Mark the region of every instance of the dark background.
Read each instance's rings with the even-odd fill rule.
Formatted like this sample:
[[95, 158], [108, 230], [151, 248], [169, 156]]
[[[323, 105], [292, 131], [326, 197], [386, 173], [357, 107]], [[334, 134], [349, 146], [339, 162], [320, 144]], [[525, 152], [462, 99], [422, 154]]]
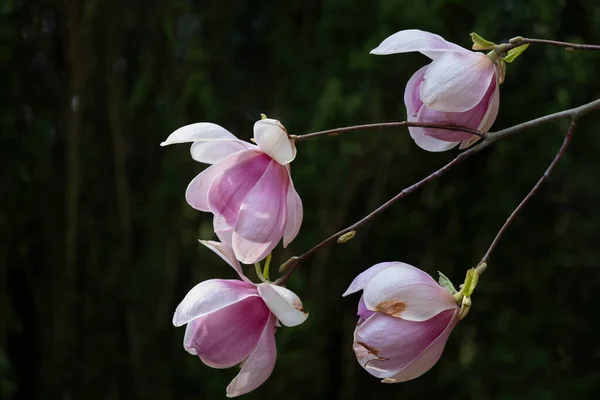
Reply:
[[[423, 55], [370, 56], [368, 52], [390, 34], [409, 27], [432, 31], [467, 48], [472, 30], [497, 43], [517, 35], [600, 44], [600, 3], [593, 0], [472, 1], [460, 0], [410, 1], [196, 1], [4, 0], [0, 2], [0, 119], [2, 138], [0, 149], [0, 395], [1, 399], [224, 399], [226, 386], [238, 370], [212, 370], [182, 349], [183, 328], [174, 328], [170, 322], [175, 307], [191, 287], [203, 279], [234, 276], [229, 267], [196, 240], [213, 238], [211, 216], [193, 210], [183, 200], [187, 183], [205, 167], [189, 158], [189, 145], [160, 148], [158, 144], [180, 125], [211, 120], [248, 140], [260, 112], [281, 120], [294, 135], [352, 124], [404, 120], [403, 89], [410, 75], [428, 61]], [[288, 286], [301, 297], [311, 317], [298, 328], [282, 328], [277, 332], [278, 362], [271, 378], [247, 399], [593, 399], [600, 388], [598, 289], [600, 285], [600, 113], [582, 119], [571, 147], [553, 175], [505, 234], [475, 294], [471, 314], [453, 331], [441, 361], [423, 377], [405, 384], [383, 385], [357, 365], [351, 347], [357, 297], [340, 298], [354, 276], [376, 262], [398, 260], [418, 266], [435, 276], [440, 269], [457, 284], [482, 255], [506, 217], [538, 179], [560, 145], [566, 130], [566, 121], [547, 124], [495, 144], [384, 213], [347, 244], [326, 247], [294, 275]], [[306, 209], [300, 235], [287, 250], [275, 249], [274, 264], [300, 253], [450, 160], [457, 151], [435, 154], [419, 150], [404, 128], [349, 133], [339, 138], [324, 137], [301, 143], [291, 172]], [[600, 95], [600, 55], [535, 45], [509, 66], [495, 130], [592, 100]]]

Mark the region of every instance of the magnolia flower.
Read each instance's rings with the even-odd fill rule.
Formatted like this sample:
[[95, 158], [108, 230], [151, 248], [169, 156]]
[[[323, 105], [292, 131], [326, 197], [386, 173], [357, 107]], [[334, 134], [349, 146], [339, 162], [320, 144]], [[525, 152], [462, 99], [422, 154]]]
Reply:
[[261, 119], [254, 124], [254, 139], [257, 145], [242, 141], [220, 126], [210, 123], [198, 123], [185, 126], [172, 133], [162, 145], [189, 142], [193, 142], [191, 149], [192, 158], [199, 162], [214, 164], [195, 177], [186, 190], [186, 200], [194, 209], [214, 213], [214, 229], [220, 240], [232, 248], [237, 259], [243, 263], [252, 264], [265, 258], [276, 246], [283, 237], [284, 248], [293, 240], [299, 231], [303, 215], [302, 203], [291, 179], [289, 163], [296, 157], [296, 147], [280, 122], [272, 119]]
[[173, 319], [175, 327], [187, 324], [183, 344], [186, 351], [199, 357], [203, 363], [213, 368], [229, 368], [241, 363], [240, 371], [227, 388], [227, 397], [234, 397], [252, 391], [265, 382], [272, 372], [276, 361], [275, 332], [280, 323], [286, 326], [295, 326], [301, 324], [308, 317], [308, 313], [304, 312], [300, 299], [291, 291], [283, 287], [266, 283], [254, 284], [244, 274], [230, 247], [219, 242], [200, 241], [222, 258], [239, 274], [241, 280], [212, 279], [200, 283], [191, 289], [176, 309]]
[[[420, 69], [410, 78], [405, 90], [404, 99], [408, 115], [408, 121], [461, 126], [486, 132], [491, 128], [498, 114], [499, 102], [499, 85], [501, 81], [501, 72], [496, 64], [484, 54], [468, 50], [446, 40], [435, 34], [418, 30], [403, 30], [392, 35], [384, 40], [371, 54], [382, 55], [418, 51], [434, 61]], [[462, 142], [461, 148], [465, 148], [477, 141], [479, 137], [466, 133], [441, 129], [409, 127], [411, 136], [418, 146], [426, 150], [435, 152], [448, 150]]]
[[363, 294], [359, 302], [358, 311], [359, 321], [355, 330], [353, 347], [358, 361], [362, 367], [375, 377], [382, 378], [384, 383], [402, 382], [413, 379], [425, 373], [439, 360], [447, 340], [458, 319], [459, 309], [453, 296], [432, 279], [428, 274], [410, 265], [399, 262], [385, 262], [373, 266], [357, 276], [343, 296], [363, 290]]

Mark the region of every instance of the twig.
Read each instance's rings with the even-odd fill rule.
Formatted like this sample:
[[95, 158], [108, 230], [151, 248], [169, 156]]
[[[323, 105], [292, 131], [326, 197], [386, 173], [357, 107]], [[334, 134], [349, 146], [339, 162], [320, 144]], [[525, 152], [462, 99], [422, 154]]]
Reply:
[[517, 47], [526, 44], [546, 44], [555, 46], [562, 47], [569, 49], [588, 50], [600, 50], [600, 45], [579, 44], [550, 40], [544, 39], [524, 38], [518, 37], [510, 41], [511, 47]]
[[350, 131], [379, 128], [400, 127], [414, 127], [427, 128], [442, 129], [452, 131], [456, 131], [468, 133], [485, 139], [486, 134], [477, 130], [465, 127], [440, 124], [403, 121], [400, 122], [394, 122], [378, 123], [350, 126], [344, 127], [300, 135], [291, 135], [290, 137], [297, 143], [304, 140], [325, 135], [336, 135]]
[[572, 119], [565, 138], [560, 148], [555, 157], [542, 176], [528, 194], [514, 210], [507, 219], [495, 237], [481, 261], [480, 260], [479, 265], [486, 263], [487, 264], [491, 254], [496, 247], [500, 239], [510, 224], [515, 218], [518, 213], [525, 205], [538, 191], [541, 186], [547, 179], [563, 156], [567, 147], [571, 141], [576, 127], [576, 120]]
[[483, 141], [469, 149], [461, 153], [454, 159], [444, 166], [418, 182], [406, 188], [394, 197], [360, 220], [332, 235], [316, 245], [301, 255], [293, 257], [286, 261], [282, 266], [285, 266], [285, 274], [274, 283], [284, 286], [297, 267], [322, 247], [337, 240], [337, 238], [346, 233], [357, 229], [384, 211], [399, 200], [423, 186], [428, 182], [443, 175], [466, 158], [474, 154], [479, 152], [496, 141], [515, 134], [524, 130], [538, 126], [547, 122], [568, 118], [572, 120], [575, 120], [595, 110], [600, 109], [600, 99], [599, 99], [578, 107], [551, 114], [520, 124], [495, 132], [489, 132]]

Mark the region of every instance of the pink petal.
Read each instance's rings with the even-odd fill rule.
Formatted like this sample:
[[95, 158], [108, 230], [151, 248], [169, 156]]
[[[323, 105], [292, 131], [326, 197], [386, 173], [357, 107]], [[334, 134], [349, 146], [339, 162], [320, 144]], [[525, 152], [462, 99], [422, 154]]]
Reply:
[[243, 162], [250, 158], [252, 158], [261, 153], [256, 151], [244, 151], [234, 153], [217, 163], [207, 168], [193, 179], [188, 186], [185, 196], [189, 205], [198, 210], [206, 212], [210, 212], [210, 208], [208, 202], [208, 192], [211, 184], [215, 178], [217, 176], [233, 166]]
[[288, 289], [283, 287], [266, 283], [262, 283], [257, 286], [258, 293], [270, 310], [281, 323], [285, 326], [291, 327], [299, 325], [305, 321], [308, 317], [308, 312], [305, 312], [301, 301], [297, 295]]
[[216, 235], [222, 243], [231, 248], [232, 248], [232, 241], [233, 227], [227, 225], [223, 216], [218, 215], [214, 215], [213, 220], [213, 224], [214, 230]]
[[[383, 314], [377, 313], [356, 328], [354, 341], [368, 350], [371, 355], [375, 355], [377, 359], [366, 357], [362, 354], [357, 354], [359, 363], [371, 374], [380, 378], [387, 378], [391, 377], [415, 360], [433, 343], [440, 337], [451, 323], [456, 310], [444, 312], [425, 322], [408, 321]], [[427, 369], [431, 368], [432, 364]]]
[[[425, 129], [413, 127], [409, 127], [409, 132], [411, 137], [419, 147], [427, 151], [434, 152], [439, 152], [446, 151], [455, 147], [460, 143], [456, 142], [452, 142], [442, 141], [428, 135], [425, 135]], [[408, 116], [407, 121], [416, 121], [415, 117]]]
[[494, 65], [490, 59], [483, 54], [472, 52], [447, 52], [442, 54], [428, 66], [420, 91], [421, 99], [426, 106], [438, 111], [451, 112], [461, 112], [469, 110], [477, 106], [486, 93], [495, 74]]
[[255, 285], [245, 282], [237, 280], [231, 280], [213, 279], [199, 283], [187, 293], [185, 297], [176, 309], [173, 319], [174, 326], [181, 326], [195, 319], [215, 312], [252, 297], [259, 298], [258, 292]]
[[372, 311], [368, 309], [367, 309], [366, 305], [365, 305], [363, 297], [361, 295], [358, 306], [357, 315], [359, 316], [359, 320], [358, 324], [360, 324], [374, 314], [376, 313]]
[[453, 296], [436, 282], [426, 273], [412, 266], [402, 263], [396, 263], [396, 265], [387, 267], [376, 273], [363, 289], [364, 302], [369, 310], [380, 312], [411, 321], [425, 321], [446, 310], [454, 309], [458, 306]]
[[186, 324], [186, 328], [184, 336], [183, 345], [185, 350], [189, 353], [193, 355], [198, 355], [193, 345], [192, 341], [196, 331], [198, 327], [198, 320], [193, 320]]
[[255, 348], [270, 317], [270, 312], [261, 299], [252, 297], [245, 300], [238, 302], [218, 311], [199, 318], [192, 341], [192, 345], [200, 358], [206, 364], [214, 368], [227, 368], [238, 364], [247, 358]]
[[[497, 84], [495, 78], [490, 84], [486, 93], [477, 106], [465, 112], [442, 112], [434, 110], [424, 105], [419, 110], [416, 121], [420, 122], [441, 124], [448, 125], [461, 126], [477, 130], [488, 113], [489, 107]], [[447, 142], [458, 142], [472, 139], [474, 135], [463, 132], [429, 128], [413, 128], [414, 131], [422, 130], [422, 134]]]
[[267, 154], [283, 166], [293, 161], [296, 155], [296, 148], [294, 142], [289, 137], [284, 127], [279, 121], [272, 119], [263, 119], [256, 122], [254, 126], [254, 138], [259, 147]]
[[286, 205], [287, 211], [285, 229], [283, 237], [283, 243], [284, 249], [292, 242], [299, 232], [303, 218], [303, 207], [302, 202], [297, 192], [294, 187], [291, 177], [288, 164], [288, 170], [289, 184], [286, 197]]
[[492, 91], [489, 102], [486, 108], [486, 112], [477, 128], [479, 130], [482, 132], [488, 132], [491, 127], [495, 121], [497, 117], [499, 111], [500, 99], [500, 94], [498, 77], [497, 75], [493, 84]]
[[373, 276], [384, 268], [398, 264], [394, 262], [383, 262], [374, 265], [361, 273], [354, 279], [346, 291], [341, 295], [344, 297], [354, 293], [358, 291], [363, 290], [364, 286], [373, 278]]
[[232, 239], [234, 252], [241, 263], [252, 264], [261, 260], [273, 250], [283, 236], [286, 214], [286, 195], [288, 184], [288, 177], [286, 168], [272, 160], [262, 177], [248, 193], [240, 208]]
[[452, 316], [451, 320], [441, 334], [420, 354], [410, 363], [392, 376], [382, 381], [385, 383], [394, 383], [407, 381], [419, 377], [430, 369], [435, 365], [441, 356], [448, 338], [453, 329], [458, 321], [458, 314], [459, 310], [457, 309]]
[[266, 381], [271, 374], [274, 368], [276, 360], [275, 325], [275, 318], [271, 315], [264, 328], [258, 343], [256, 347], [249, 356], [243, 363], [240, 371], [238, 374], [227, 387], [227, 398], [235, 397], [249, 392], [257, 388]]
[[231, 247], [225, 244], [219, 242], [211, 241], [199, 240], [199, 242], [214, 252], [231, 266], [238, 274], [242, 280], [248, 283], [252, 283], [244, 274], [241, 266], [239, 262], [236, 258]]
[[224, 217], [226, 225], [234, 226], [238, 217], [238, 213], [243, 200], [250, 191], [256, 184], [265, 172], [268, 166], [271, 162], [271, 158], [264, 153], [260, 152], [253, 152], [254, 156], [246, 158], [227, 169], [213, 179], [208, 192], [208, 204], [212, 213]]
[[420, 88], [425, 74], [427, 69], [428, 65], [426, 65], [415, 72], [411, 77], [407, 83], [404, 94], [404, 101], [407, 109], [407, 113], [409, 117], [416, 117], [420, 108], [424, 105], [420, 98]]
[[216, 163], [228, 156], [239, 151], [256, 149], [257, 151], [258, 147], [251, 144], [240, 140], [236, 138], [232, 140], [200, 141], [194, 142], [190, 149], [192, 158], [199, 162], [210, 164]]
[[412, 29], [410, 30], [402, 30], [386, 38], [377, 48], [374, 49], [369, 53], [377, 55], [384, 55], [398, 53], [413, 52], [418, 51], [430, 58], [435, 59], [443, 52], [467, 52], [469, 51], [453, 43], [447, 41], [440, 36], [432, 33], [419, 30]]
[[167, 145], [188, 142], [193, 142], [201, 140], [238, 140], [234, 135], [219, 125], [212, 123], [206, 123], [196, 123], [184, 126], [173, 132], [165, 141], [161, 143], [161, 147]]

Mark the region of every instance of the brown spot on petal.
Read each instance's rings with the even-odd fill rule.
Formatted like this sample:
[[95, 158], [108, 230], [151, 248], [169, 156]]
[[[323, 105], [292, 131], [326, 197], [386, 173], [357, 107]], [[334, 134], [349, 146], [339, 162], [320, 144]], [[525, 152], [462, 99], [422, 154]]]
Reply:
[[357, 341], [356, 343], [365, 348], [369, 353], [375, 355], [373, 356], [378, 356], [379, 351], [376, 349], [366, 344], [367, 343]]
[[380, 303], [376, 306], [375, 311], [393, 316], [398, 317], [400, 316], [402, 312], [406, 310], [406, 303], [401, 301], [395, 300], [387, 300]]

